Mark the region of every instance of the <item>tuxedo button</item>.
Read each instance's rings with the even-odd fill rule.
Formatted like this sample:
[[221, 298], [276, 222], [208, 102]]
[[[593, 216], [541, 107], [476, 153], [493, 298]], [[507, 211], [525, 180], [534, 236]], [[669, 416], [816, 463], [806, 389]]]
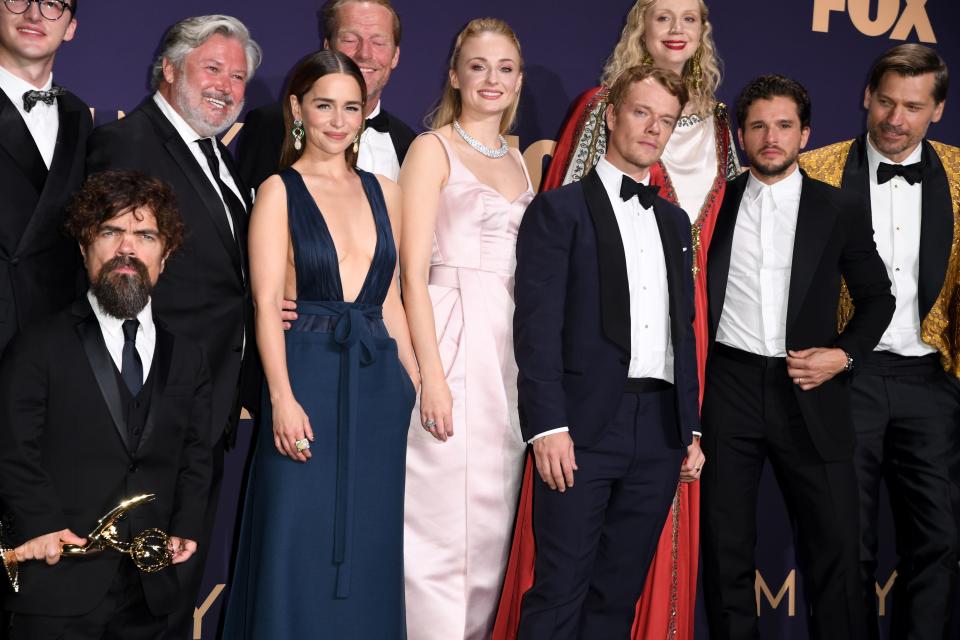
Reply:
[[19, 264], [20, 260], [20, 258], [18, 257], [14, 257], [10, 262], [11, 265], [15, 265]]
[[136, 463], [134, 462], [129, 465], [128, 470], [130, 473], [134, 473], [137, 471], [138, 467]]

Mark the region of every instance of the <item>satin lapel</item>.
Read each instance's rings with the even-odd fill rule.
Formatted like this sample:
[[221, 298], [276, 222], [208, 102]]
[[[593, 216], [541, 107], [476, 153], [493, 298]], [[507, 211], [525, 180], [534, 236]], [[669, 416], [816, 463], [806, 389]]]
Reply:
[[[75, 162], [78, 158], [77, 143], [79, 139], [81, 113], [75, 110], [66, 110], [63, 105], [67, 98], [62, 98], [58, 100], [59, 110], [59, 123], [55, 149], [49, 173], [35, 210], [39, 212], [50, 211], [51, 215], [62, 216], [61, 205], [51, 206], [51, 202], [63, 201], [62, 188], [68, 181]], [[19, 241], [19, 248], [32, 246], [34, 233], [49, 227], [45, 225], [43, 215], [33, 215]], [[82, 163], [82, 155], [79, 159]]]
[[869, 203], [871, 199], [870, 190], [869, 166], [866, 149], [866, 139], [864, 135], [856, 139], [851, 146], [843, 172], [840, 187], [857, 193], [863, 198], [864, 202]]
[[21, 168], [28, 179], [35, 188], [38, 195], [42, 192], [48, 173], [47, 168], [32, 136], [19, 112], [4, 92], [0, 90], [0, 129], [3, 133], [0, 137], [0, 145]]
[[180, 135], [156, 105], [152, 98], [148, 98], [140, 107], [149, 116], [161, 133], [165, 147], [200, 197], [221, 241], [239, 273], [241, 263], [238, 246], [229, 226], [225, 206], [217, 191], [204, 172]]
[[718, 212], [714, 231], [710, 244], [707, 273], [709, 309], [709, 319], [711, 336], [715, 336], [724, 303], [733, 239], [739, 208], [747, 182], [748, 174], [744, 174], [727, 183], [722, 204]]
[[949, 185], [944, 167], [934, 148], [924, 139], [922, 154], [922, 193], [919, 280], [919, 317], [921, 321], [926, 317], [943, 288], [954, 232], [953, 225], [954, 217]]
[[604, 334], [629, 355], [631, 350], [629, 303], [629, 287], [623, 243], [613, 209], [600, 179], [594, 171], [581, 180], [583, 191], [596, 234], [599, 269], [602, 322]]
[[152, 367], [154, 376], [153, 387], [151, 393], [150, 407], [139, 444], [138, 449], [143, 447], [145, 441], [149, 439], [156, 427], [156, 416], [158, 409], [161, 405], [163, 396], [168, 379], [174, 341], [173, 336], [157, 322], [155, 317], [156, 335], [156, 343]]
[[225, 145], [218, 141], [221, 158], [241, 194], [243, 203], [245, 210], [245, 215], [242, 220], [237, 221], [239, 228], [235, 229], [236, 235], [236, 242], [238, 246], [241, 265], [243, 273], [247, 273], [247, 259], [246, 255], [247, 237], [247, 232], [250, 214], [252, 209], [252, 204], [249, 191], [240, 177], [232, 155]]
[[81, 317], [76, 327], [95, 378], [113, 420], [118, 435], [123, 443], [125, 452], [129, 450], [126, 418], [124, 414], [114, 365], [105, 345], [99, 324], [85, 296], [75, 304], [74, 312]]
[[684, 262], [681, 254], [683, 249], [680, 241], [669, 218], [662, 200], [658, 198], [653, 205], [653, 210], [657, 223], [665, 260], [665, 269], [667, 278], [671, 336], [682, 336], [681, 321], [683, 315], [683, 290], [681, 284], [682, 273]]
[[816, 187], [811, 179], [804, 174], [798, 212], [789, 287], [786, 329], [788, 341], [792, 325], [798, 315], [819, 263], [821, 256], [834, 228], [837, 213], [832, 203], [826, 199]]

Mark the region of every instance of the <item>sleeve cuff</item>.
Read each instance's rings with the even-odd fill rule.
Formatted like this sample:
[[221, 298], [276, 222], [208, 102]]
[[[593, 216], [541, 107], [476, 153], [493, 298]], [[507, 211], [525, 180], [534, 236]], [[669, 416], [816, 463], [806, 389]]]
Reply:
[[698, 431], [691, 431], [692, 435], [696, 437], [702, 437], [702, 433]]
[[531, 444], [535, 441], [543, 437], [554, 434], [564, 432], [569, 432], [569, 428], [567, 426], [549, 430], [539, 433], [533, 437], [529, 441], [528, 439], [528, 444]]

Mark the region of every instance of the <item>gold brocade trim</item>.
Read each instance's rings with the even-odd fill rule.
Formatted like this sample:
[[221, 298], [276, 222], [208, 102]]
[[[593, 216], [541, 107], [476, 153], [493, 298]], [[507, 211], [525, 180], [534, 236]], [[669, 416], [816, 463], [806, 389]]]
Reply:
[[563, 179], [563, 184], [578, 181], [584, 177], [597, 163], [606, 152], [606, 132], [604, 119], [609, 89], [603, 86], [587, 102], [583, 110], [574, 133], [575, 144]]
[[667, 640], [671, 640], [677, 636], [678, 630], [679, 606], [679, 542], [680, 520], [680, 496], [681, 486], [678, 485], [673, 501], [671, 512], [671, 577], [670, 612], [667, 633]]
[[[960, 289], [957, 285], [960, 278], [960, 148], [931, 141], [932, 146], [943, 164], [949, 185], [953, 217], [953, 235], [946, 273], [942, 290], [921, 324], [921, 340], [939, 351], [944, 370], [960, 378]], [[841, 185], [843, 173], [853, 140], [835, 144], [802, 154], [799, 163], [809, 176], [837, 187]], [[853, 315], [854, 309], [846, 284], [842, 281], [840, 302], [838, 309], [838, 331], [842, 331]]]
[[960, 315], [960, 289], [957, 285], [960, 277], [960, 217], [960, 148], [933, 141], [930, 142], [942, 162], [948, 181], [953, 212], [953, 236], [943, 289], [921, 324], [921, 338], [924, 342], [937, 349], [941, 355], [941, 363], [945, 371], [960, 378]]

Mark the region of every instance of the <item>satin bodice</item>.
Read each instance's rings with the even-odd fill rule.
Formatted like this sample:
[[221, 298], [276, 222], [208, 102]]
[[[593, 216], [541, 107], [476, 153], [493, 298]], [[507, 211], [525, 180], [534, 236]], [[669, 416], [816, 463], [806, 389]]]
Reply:
[[[299, 300], [344, 301], [337, 251], [321, 211], [308, 190], [300, 173], [291, 167], [280, 172], [287, 194], [288, 216], [297, 279], [297, 296]], [[377, 239], [373, 258], [355, 303], [369, 305], [381, 305], [387, 295], [395, 269], [397, 255], [385, 202], [379, 183], [373, 174], [357, 169], [375, 221]]]
[[479, 181], [461, 161], [442, 135], [431, 132], [423, 135], [434, 135], [441, 141], [447, 153], [450, 170], [446, 185], [441, 191], [433, 247], [431, 266], [442, 265], [486, 271], [509, 277], [514, 274], [516, 237], [523, 214], [534, 195], [523, 160], [515, 150], [510, 150], [522, 167], [527, 180], [527, 189], [510, 202], [493, 188]]

